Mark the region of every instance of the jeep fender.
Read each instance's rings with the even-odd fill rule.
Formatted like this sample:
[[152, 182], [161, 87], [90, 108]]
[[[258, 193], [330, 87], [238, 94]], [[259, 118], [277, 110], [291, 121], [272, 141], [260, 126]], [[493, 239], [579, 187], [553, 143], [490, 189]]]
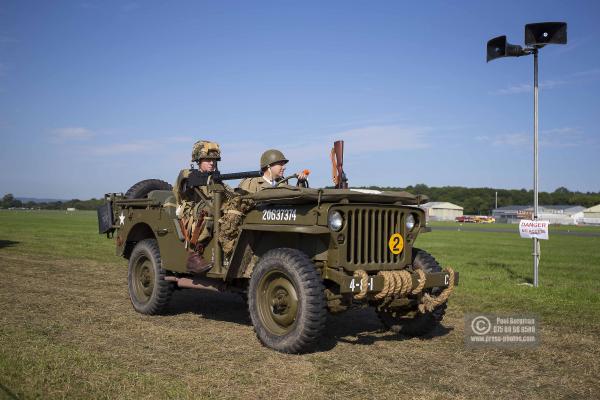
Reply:
[[260, 225], [243, 225], [230, 262], [228, 273], [229, 279], [250, 277], [253, 267], [261, 256], [268, 251], [275, 248], [295, 248], [302, 251], [313, 261], [326, 260], [330, 237], [330, 230], [320, 226]]

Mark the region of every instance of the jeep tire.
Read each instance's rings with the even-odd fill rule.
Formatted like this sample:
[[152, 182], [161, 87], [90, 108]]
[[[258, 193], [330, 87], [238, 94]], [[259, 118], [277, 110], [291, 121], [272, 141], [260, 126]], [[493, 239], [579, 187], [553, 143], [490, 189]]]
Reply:
[[[448, 302], [444, 302], [430, 312], [422, 313], [415, 309], [409, 310], [379, 309], [377, 313], [384, 326], [394, 332], [409, 336], [421, 336], [428, 333], [438, 326], [444, 317]], [[426, 273], [441, 272], [442, 269], [434, 257], [427, 252], [414, 247], [412, 257], [413, 268], [422, 270]], [[426, 293], [433, 295], [439, 295], [443, 289], [438, 287], [426, 290]]]
[[162, 269], [161, 263], [161, 259], [157, 241], [153, 239], [146, 239], [137, 243], [134, 248], [129, 259], [128, 276], [128, 286], [130, 299], [135, 310], [143, 314], [153, 315], [163, 312], [169, 301], [173, 291], [174, 287], [173, 283], [165, 280], [165, 270]]
[[326, 302], [324, 288], [320, 276], [311, 260], [301, 251], [289, 248], [277, 248], [269, 251], [263, 255], [253, 270], [248, 292], [249, 313], [258, 339], [267, 347], [286, 353], [302, 353], [311, 349], [323, 332], [326, 321]]
[[132, 186], [125, 194], [125, 198], [130, 199], [139, 199], [147, 197], [148, 193], [155, 190], [172, 190], [172, 186], [167, 182], [157, 179], [147, 179], [139, 182]]

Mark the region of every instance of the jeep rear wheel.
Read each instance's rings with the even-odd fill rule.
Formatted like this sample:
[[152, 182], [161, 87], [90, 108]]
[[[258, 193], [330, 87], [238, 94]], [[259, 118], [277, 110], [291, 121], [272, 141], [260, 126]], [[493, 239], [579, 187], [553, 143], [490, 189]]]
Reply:
[[[415, 307], [390, 309], [385, 307], [378, 309], [377, 313], [382, 323], [389, 329], [395, 332], [410, 336], [420, 336], [428, 333], [438, 326], [444, 317], [447, 306], [446, 301], [429, 312], [421, 313]], [[442, 268], [435, 259], [428, 252], [415, 248], [413, 250], [413, 268], [422, 270], [426, 273], [437, 272], [441, 272]], [[440, 294], [443, 289], [438, 287], [428, 289], [424, 292], [435, 296]]]
[[320, 276], [310, 259], [302, 252], [294, 249], [283, 248], [272, 250], [266, 253], [260, 260], [253, 271], [249, 286], [248, 299], [250, 316], [258, 339], [266, 346], [285, 353], [300, 353], [309, 350], [321, 335], [326, 323], [326, 303], [324, 289]]
[[165, 280], [165, 272], [162, 268], [160, 254], [157, 242], [153, 239], [146, 239], [137, 243], [133, 250], [129, 259], [128, 278], [128, 286], [130, 298], [133, 306], [135, 310], [141, 313], [150, 315], [157, 314], [163, 311], [168, 303], [174, 288], [172, 283]]

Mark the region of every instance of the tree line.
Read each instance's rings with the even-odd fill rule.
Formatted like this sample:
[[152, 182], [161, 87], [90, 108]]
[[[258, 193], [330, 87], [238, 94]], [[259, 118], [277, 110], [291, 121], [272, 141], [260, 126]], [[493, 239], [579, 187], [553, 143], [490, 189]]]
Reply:
[[[370, 189], [387, 190], [403, 190], [415, 194], [420, 194], [428, 196], [430, 201], [449, 202], [456, 204], [464, 208], [464, 215], [490, 215], [495, 206], [495, 197], [497, 191], [498, 201], [498, 207], [517, 205], [533, 205], [533, 190], [519, 189], [469, 188], [457, 186], [429, 187], [423, 183], [403, 188], [391, 187], [369, 187]], [[600, 203], [600, 192], [573, 192], [564, 187], [560, 187], [552, 192], [538, 192], [539, 205], [578, 205], [588, 208]]]
[[[427, 195], [431, 201], [450, 202], [462, 206], [466, 215], [475, 214], [479, 215], [490, 214], [495, 207], [495, 196], [497, 191], [498, 199], [498, 207], [514, 205], [533, 205], [533, 191], [522, 189], [469, 188], [457, 186], [431, 187], [424, 184], [415, 184], [404, 188], [394, 187], [381, 187], [371, 186], [366, 188], [381, 190], [403, 190], [415, 194]], [[17, 199], [11, 194], [5, 194], [0, 203], [0, 208], [35, 208], [57, 210], [65, 210], [69, 208], [75, 208], [79, 210], [94, 210], [103, 203], [104, 199], [96, 199], [84, 200], [74, 199], [66, 201], [44, 202], [23, 202]], [[600, 203], [600, 192], [572, 192], [563, 186], [552, 192], [539, 192], [539, 205], [580, 205], [588, 208]]]
[[94, 210], [105, 202], [103, 199], [97, 199], [93, 198], [88, 200], [84, 200], [74, 199], [66, 201], [40, 202], [29, 201], [25, 202], [15, 198], [13, 194], [5, 194], [0, 202], [0, 208], [20, 208], [37, 209], [60, 210], [65, 210], [68, 208], [74, 208], [80, 210]]

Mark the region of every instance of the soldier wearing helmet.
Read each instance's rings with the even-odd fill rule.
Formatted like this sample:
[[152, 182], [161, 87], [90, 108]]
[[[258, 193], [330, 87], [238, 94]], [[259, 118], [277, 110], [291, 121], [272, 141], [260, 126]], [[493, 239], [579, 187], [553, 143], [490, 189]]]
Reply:
[[[202, 140], [196, 142], [193, 146], [191, 158], [193, 163], [197, 163], [198, 169], [201, 172], [213, 172], [217, 170], [217, 162], [221, 160], [220, 148], [218, 143]], [[175, 187], [175, 193], [177, 202], [179, 203], [184, 200], [201, 201], [202, 199], [193, 189], [186, 186], [186, 182], [190, 171], [189, 169], [183, 169], [180, 173], [177, 179]], [[205, 197], [209, 198], [210, 194], [205, 186], [198, 188]]]
[[[191, 169], [184, 169], [179, 173], [174, 190], [177, 206], [177, 216], [181, 222], [181, 226], [189, 253], [187, 264], [188, 272], [198, 274], [207, 270], [213, 265], [202, 257], [205, 245], [210, 241], [214, 224], [211, 205], [212, 195], [206, 186], [194, 187], [188, 187], [187, 182]], [[218, 170], [217, 162], [221, 160], [221, 155], [219, 145], [213, 142], [201, 140], [193, 144], [192, 161], [196, 163], [200, 172], [213, 172]], [[232, 190], [226, 186], [225, 196], [229, 197]]]
[[216, 162], [221, 160], [221, 155], [219, 146], [217, 143], [206, 141], [200, 141], [196, 142], [193, 147], [192, 154], [192, 162], [197, 162], [200, 172], [213, 172], [216, 168]]
[[[261, 177], [244, 179], [240, 183], [239, 188], [250, 193], [254, 193], [266, 188], [274, 187], [283, 178], [286, 167], [285, 166], [289, 161], [282, 152], [276, 149], [269, 149], [262, 154], [260, 160], [260, 167], [263, 174]], [[299, 181], [306, 180], [307, 176], [304, 172], [300, 172], [296, 175]]]

